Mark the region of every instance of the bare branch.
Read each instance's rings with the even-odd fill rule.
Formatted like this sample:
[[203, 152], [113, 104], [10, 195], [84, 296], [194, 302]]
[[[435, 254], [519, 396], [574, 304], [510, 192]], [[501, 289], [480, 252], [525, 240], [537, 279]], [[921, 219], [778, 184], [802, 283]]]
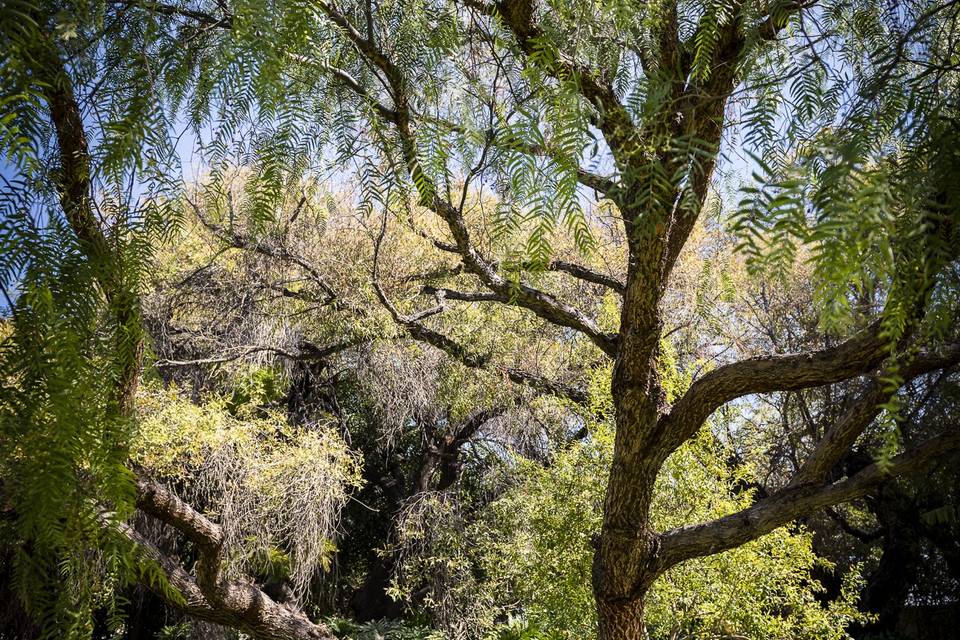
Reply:
[[[378, 297], [390, 313], [396, 323], [402, 326], [413, 339], [423, 342], [443, 351], [469, 368], [478, 369], [493, 370], [490, 354], [479, 354], [441, 333], [427, 327], [413, 317], [401, 315], [386, 296], [378, 282], [374, 281], [374, 288]], [[568, 399], [578, 404], [588, 404], [589, 396], [585, 389], [560, 383], [538, 375], [515, 368], [505, 368], [502, 373], [514, 383], [526, 386], [540, 392]], [[460, 295], [464, 297], [451, 299], [468, 299], [472, 294], [460, 294], [440, 289], [433, 289], [439, 300], [443, 299], [444, 294]], [[480, 296], [484, 299], [493, 294], [481, 293], [472, 295]], [[442, 308], [442, 303], [437, 306]]]
[[334, 302], [338, 305], [344, 305], [351, 310], [355, 310], [340, 299], [338, 292], [330, 285], [320, 272], [319, 268], [303, 257], [292, 253], [284, 247], [257, 241], [210, 221], [193, 201], [187, 197], [187, 201], [203, 225], [222, 241], [235, 248], [249, 250], [268, 257], [279, 259], [297, 266], [304, 270], [313, 282], [319, 286], [329, 298], [325, 302], [329, 303]]
[[491, 301], [509, 303], [509, 298], [496, 293], [483, 291], [481, 292], [463, 292], [455, 290], [430, 286], [425, 286], [420, 289], [422, 293], [435, 296], [439, 299], [443, 300], [445, 299], [470, 302]]
[[158, 368], [178, 368], [231, 362], [256, 353], [273, 353], [289, 359], [298, 359], [298, 355], [277, 347], [251, 345], [234, 349], [232, 353], [216, 356], [187, 360], [159, 360], [154, 364]]
[[558, 260], [554, 260], [548, 265], [547, 270], [552, 271], [559, 271], [567, 273], [579, 279], [609, 288], [622, 296], [625, 291], [625, 287], [624, 283], [612, 277], [589, 269], [581, 265]]
[[844, 517], [832, 507], [827, 507], [825, 512], [843, 531], [852, 536], [865, 543], [869, 543], [883, 537], [883, 529], [872, 532], [865, 531], [859, 528], [854, 526]]
[[158, 368], [176, 368], [198, 366], [231, 362], [258, 353], [270, 353], [289, 360], [302, 361], [319, 361], [341, 352], [368, 342], [369, 338], [355, 337], [335, 342], [325, 347], [320, 347], [308, 341], [302, 341], [298, 346], [300, 352], [294, 352], [278, 347], [267, 345], [250, 345], [234, 348], [231, 353], [217, 356], [187, 360], [159, 360], [154, 364]]

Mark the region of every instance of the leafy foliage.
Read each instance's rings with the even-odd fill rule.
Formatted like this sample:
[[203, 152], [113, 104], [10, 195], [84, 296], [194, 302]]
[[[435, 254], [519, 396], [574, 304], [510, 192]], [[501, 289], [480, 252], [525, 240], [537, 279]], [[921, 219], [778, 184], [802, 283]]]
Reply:
[[180, 485], [193, 504], [201, 505], [221, 522], [235, 572], [269, 573], [278, 553], [286, 556], [286, 574], [299, 601], [307, 597], [311, 582], [320, 569], [329, 569], [335, 548], [341, 509], [352, 491], [360, 485], [360, 461], [330, 426], [318, 426], [308, 430], [291, 428], [281, 414], [252, 415], [254, 405], [241, 405], [236, 417], [227, 411], [227, 401], [212, 399], [201, 405], [191, 403], [174, 391], [153, 390], [141, 396], [139, 429], [131, 452], [134, 462], [161, 479]]
[[[378, 463], [373, 494], [397, 521], [391, 548], [406, 563], [394, 594], [412, 596], [451, 635], [495, 630], [498, 615], [519, 612], [516, 636], [585, 635], [594, 625], [587, 566], [612, 455], [664, 446], [643, 487], [656, 496], [641, 533], [724, 515], [751, 505], [752, 470], [733, 464], [732, 432], [764, 412], [740, 405], [662, 461], [675, 448], [657, 428], [690, 376], [730, 357], [711, 340], [730, 337], [741, 355], [770, 345], [738, 306], [738, 285], [772, 275], [780, 283], [808, 276], [827, 344], [882, 312], [882, 335], [891, 356], [877, 375], [892, 393], [877, 432], [899, 430], [901, 344], [915, 336], [937, 347], [956, 319], [957, 153], [956, 3], [788, 2], [525, 3], [360, 1], [10, 2], [0, 7], [0, 150], [15, 174], [0, 194], [0, 281], [10, 313], [0, 354], [0, 460], [19, 590], [50, 634], [89, 637], [93, 609], [103, 605], [116, 628], [112, 590], [137, 574], [137, 558], [118, 534], [133, 511], [131, 460], [177, 487], [226, 531], [233, 573], [279, 570], [305, 602], [316, 576], [335, 565], [339, 517], [363, 474], [351, 437]], [[840, 637], [851, 620], [855, 575], [827, 607], [816, 602], [809, 534], [782, 528], [763, 540], [670, 570], [651, 592], [647, 616], [654, 634]], [[673, 269], [704, 208], [713, 204], [711, 173], [741, 133], [757, 172], [730, 226], [746, 259], [746, 276], [719, 232], [706, 256]], [[162, 378], [191, 381], [194, 400], [152, 387], [140, 395], [146, 414], [128, 415], [144, 345], [140, 297], [149, 288], [146, 310]], [[181, 199], [175, 130], [185, 127], [203, 150], [204, 180]], [[172, 239], [185, 201], [205, 230]], [[608, 356], [632, 382], [611, 397]], [[294, 411], [298, 393], [322, 376], [326, 389]], [[672, 319], [682, 356], [661, 339], [664, 319]], [[317, 202], [325, 179], [354, 190]], [[485, 411], [496, 415], [461, 438], [456, 429]], [[638, 409], [650, 424], [612, 423]], [[165, 589], [150, 565], [140, 579]]]
[[[591, 586], [592, 542], [600, 527], [606, 479], [613, 449], [613, 433], [607, 423], [591, 424], [589, 439], [558, 451], [548, 467], [519, 459], [511, 474], [515, 484], [482, 510], [476, 519], [464, 518], [464, 506], [444, 496], [427, 496], [407, 510], [399, 541], [409, 553], [401, 578], [399, 594], [426, 581], [431, 591], [422, 604], [454, 637], [469, 637], [464, 627], [493, 628], [492, 620], [508, 612], [520, 617], [542, 637], [582, 638], [596, 629], [596, 613]], [[860, 579], [856, 566], [844, 576], [842, 596], [824, 605], [817, 598], [823, 588], [811, 574], [829, 563], [813, 554], [811, 534], [799, 528], [783, 528], [735, 550], [688, 562], [667, 572], [655, 583], [648, 602], [648, 631], [652, 638], [735, 636], [754, 638], [847, 638], [845, 630], [852, 622], [868, 619], [855, 608]], [[719, 517], [746, 507], [753, 501], [752, 491], [742, 489], [755, 480], [749, 467], [730, 467], [731, 451], [710, 429], [706, 429], [673, 454], [661, 472], [653, 511], [656, 527], [671, 528]], [[687, 383], [667, 357], [663, 364], [677, 394]], [[602, 385], [595, 400], [599, 407], [609, 400], [609, 391]]]

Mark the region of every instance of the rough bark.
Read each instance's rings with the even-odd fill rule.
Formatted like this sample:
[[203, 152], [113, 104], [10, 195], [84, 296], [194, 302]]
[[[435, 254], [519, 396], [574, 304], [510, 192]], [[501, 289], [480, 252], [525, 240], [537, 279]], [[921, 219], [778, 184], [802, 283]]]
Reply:
[[[156, 518], [174, 527], [193, 543], [199, 555], [194, 576], [189, 575], [176, 560], [164, 555], [147, 541], [131, 530], [127, 533], [150, 553], [163, 569], [171, 583], [184, 598], [181, 608], [195, 617], [240, 630], [256, 638], [266, 640], [327, 640], [335, 637], [326, 626], [314, 623], [303, 613], [289, 606], [277, 603], [251, 582], [229, 578], [225, 573], [223, 537], [220, 527], [195, 510], [157, 482], [142, 477], [138, 482], [138, 508]], [[168, 595], [157, 589], [157, 593], [169, 601]]]
[[663, 534], [656, 567], [660, 572], [684, 560], [716, 553], [739, 546], [776, 529], [807, 513], [866, 495], [881, 486], [891, 478], [923, 471], [932, 461], [960, 450], [960, 433], [947, 433], [931, 439], [916, 448], [892, 458], [884, 464], [874, 463], [845, 480], [833, 484], [819, 485], [804, 485], [785, 489], [740, 512], [706, 523], [678, 528]]

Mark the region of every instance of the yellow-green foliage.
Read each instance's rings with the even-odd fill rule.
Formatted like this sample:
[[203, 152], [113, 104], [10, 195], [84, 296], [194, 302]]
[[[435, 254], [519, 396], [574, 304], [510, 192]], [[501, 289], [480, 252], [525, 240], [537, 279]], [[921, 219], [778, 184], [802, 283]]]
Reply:
[[140, 426], [133, 448], [134, 461], [158, 477], [186, 488], [186, 496], [193, 504], [204, 505], [207, 513], [222, 525], [236, 570], [273, 570], [280, 549], [287, 556], [290, 577], [298, 594], [303, 597], [316, 570], [328, 568], [338, 530], [340, 511], [352, 491], [361, 485], [361, 462], [334, 429], [322, 427], [307, 430], [291, 427], [280, 413], [254, 411], [247, 404], [230, 413], [227, 399], [213, 397], [201, 404], [192, 403], [175, 389], [148, 388], [141, 395], [139, 409]]
[[[575, 639], [592, 634], [596, 623], [591, 588], [592, 536], [599, 532], [604, 486], [612, 453], [613, 433], [602, 426], [593, 431], [590, 441], [559, 454], [549, 469], [526, 463], [520, 470], [526, 480], [493, 505], [484, 524], [496, 533], [482, 537], [485, 568], [502, 589], [509, 589], [534, 627]], [[656, 582], [646, 607], [651, 638], [741, 636], [760, 639], [845, 638], [844, 627], [861, 616], [855, 609], [857, 574], [846, 575], [843, 597], [825, 607], [814, 599], [821, 586], [810, 576], [815, 566], [824, 562], [813, 554], [810, 533], [782, 528], [758, 540], [728, 552], [685, 563], [670, 570]], [[721, 516], [748, 505], [750, 496], [732, 492], [736, 474], [727, 469], [722, 448], [706, 430], [671, 456], [660, 476], [654, 510], [656, 527], [665, 529]]]
[[[478, 521], [467, 525], [450, 503], [433, 496], [408, 517], [401, 534], [413, 551], [407, 561], [407, 585], [444, 576], [449, 602], [426, 602], [436, 615], [445, 616], [444, 607], [454, 606], [478, 625], [506, 611], [523, 617], [532, 628], [550, 637], [583, 638], [595, 634], [596, 618], [591, 584], [592, 538], [600, 532], [605, 485], [613, 452], [614, 430], [606, 420], [590, 425], [590, 438], [560, 451], [548, 467], [518, 459], [513, 475], [518, 483], [485, 509]], [[798, 528], [783, 528], [741, 547], [679, 565], [657, 580], [647, 602], [647, 623], [651, 639], [739, 637], [761, 640], [846, 639], [844, 628], [853, 621], [865, 619], [855, 606], [860, 578], [856, 570], [845, 575], [842, 596], [825, 606], [815, 599], [822, 587], [811, 575], [816, 566], [830, 568], [812, 552], [811, 534]], [[654, 527], [663, 530], [720, 517], [750, 505], [751, 493], [735, 490], [739, 481], [750, 479], [750, 468], [728, 466], [729, 450], [707, 426], [668, 459], [658, 479], [653, 508]], [[665, 344], [660, 361], [662, 379], [670, 397], [690, 383], [674, 369], [672, 350]], [[594, 407], [602, 416], [609, 403], [609, 368], [597, 370], [591, 389]], [[456, 588], [458, 575], [465, 592], [463, 602], [454, 602], [448, 591]]]

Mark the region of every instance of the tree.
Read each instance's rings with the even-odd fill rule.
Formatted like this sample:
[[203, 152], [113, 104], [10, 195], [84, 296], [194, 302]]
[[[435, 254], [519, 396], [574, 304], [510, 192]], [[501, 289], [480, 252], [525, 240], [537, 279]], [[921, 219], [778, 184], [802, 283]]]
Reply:
[[[467, 307], [443, 313], [443, 328], [471, 342], [452, 356], [431, 344], [438, 331], [409, 334], [380, 303], [370, 277], [376, 253], [378, 267], [389, 273], [413, 273], [379, 286], [395, 300], [419, 298], [424, 292], [443, 287], [452, 276], [445, 251], [414, 252], [423, 237], [409, 229], [374, 243], [362, 213], [351, 209], [347, 197], [317, 197], [308, 206], [295, 189], [284, 214], [258, 236], [239, 220], [228, 233], [229, 205], [243, 207], [245, 171], [239, 170], [226, 202], [217, 199], [200, 184], [188, 202], [184, 230], [160, 258], [145, 310], [161, 378], [189, 387], [194, 398], [213, 392], [252, 398], [260, 393], [246, 391], [250, 368], [270, 376], [269, 388], [289, 389], [266, 407], [285, 407], [289, 422], [313, 429], [333, 422], [362, 457], [364, 483], [345, 510], [343, 534], [336, 536], [335, 576], [325, 579], [320, 608], [337, 607], [329, 602], [349, 600], [353, 615], [360, 620], [399, 616], [411, 602], [392, 600], [388, 593], [400, 558], [391, 549], [400, 517], [410, 503], [426, 495], [443, 494], [458, 502], [484, 502], [501, 490], [485, 478], [502, 473], [504, 450], [547, 465], [554, 448], [586, 437], [582, 416], [587, 411], [583, 375], [571, 371], [579, 356], [552, 327], [505, 306], [493, 313]], [[603, 297], [594, 288], [578, 289], [578, 295]], [[510, 340], [504, 340], [502, 327], [511, 327]]]
[[[949, 327], [955, 311], [948, 277], [957, 243], [956, 64], [953, 52], [957, 3], [905, 3], [888, 12], [868, 2], [735, 2], [590, 5], [522, 2], [260, 4], [253, 2], [178, 5], [123, 0], [77, 13], [84, 38], [149, 43], [157, 62], [146, 76], [171, 110], [185, 100], [197, 135], [208, 133], [215, 178], [234, 154], [254, 158], [244, 218], [268, 222], [289, 184], [332, 158], [339, 169], [357, 163], [358, 201], [388, 223], [405, 222], [412, 207], [427, 210], [444, 225], [440, 238], [424, 229], [424, 241], [456, 258], [465, 289], [444, 289], [436, 310], [405, 314], [388, 296], [380, 269], [373, 273], [376, 294], [396, 324], [476, 368], [487, 364], [434, 327], [451, 301], [515, 306], [564, 331], [613, 364], [611, 388], [616, 434], [592, 576], [601, 639], [642, 637], [646, 597], [657, 577], [680, 563], [742, 545], [815, 510], [864, 495], [890, 477], [923, 469], [933, 458], [960, 446], [960, 437], [949, 430], [832, 483], [827, 474], [881, 412], [896, 413], [896, 392], [905, 382], [956, 363], [960, 349]], [[666, 321], [662, 307], [675, 266], [707, 202], [725, 136], [734, 130], [727, 114], [744, 105], [744, 140], [759, 153], [757, 177], [740, 209], [739, 230], [752, 266], [782, 278], [802, 247], [811, 250], [813, 290], [832, 344], [812, 352], [760, 355], [718, 366], [694, 380], [685, 394], [668, 404], [657, 367]], [[668, 457], [694, 437], [717, 408], [757, 394], [799, 390], [864, 377], [866, 382], [784, 488], [734, 513], [693, 526], [657, 531], [651, 517], [657, 478]], [[269, 636], [325, 634], [282, 610], [247, 618], [262, 595], [219, 580], [219, 530], [189, 506], [141, 482], [139, 506], [184, 531], [200, 548], [210, 570], [176, 586], [204, 599], [194, 612]], [[551, 237], [563, 225], [584, 253], [596, 249], [581, 203], [593, 193], [607, 201], [627, 245], [622, 279], [550, 258]], [[90, 191], [82, 166], [81, 120], [64, 127], [64, 116], [79, 110], [50, 90], [43, 99], [57, 128], [63, 173], [57, 182], [64, 212], [82, 243], [102, 245], [85, 237], [99, 225], [76, 215]], [[618, 324], [608, 328], [574, 300], [536, 281], [548, 270], [610, 288], [620, 299]], [[480, 218], [524, 249], [497, 261], [478, 245], [469, 212], [475, 207]], [[55, 6], [36, 17], [44, 43], [65, 24]], [[124, 320], [132, 312], [128, 295], [106, 283], [103, 293]], [[497, 193], [492, 214], [483, 198], [471, 198], [484, 187]], [[71, 73], [62, 65], [43, 64], [57, 70], [58, 88]], [[131, 84], [108, 67], [98, 67], [114, 83]], [[49, 60], [59, 41], [42, 56], [22, 55], [17, 60]], [[847, 92], [850, 70], [861, 80]], [[18, 46], [30, 39], [4, 32]]]

